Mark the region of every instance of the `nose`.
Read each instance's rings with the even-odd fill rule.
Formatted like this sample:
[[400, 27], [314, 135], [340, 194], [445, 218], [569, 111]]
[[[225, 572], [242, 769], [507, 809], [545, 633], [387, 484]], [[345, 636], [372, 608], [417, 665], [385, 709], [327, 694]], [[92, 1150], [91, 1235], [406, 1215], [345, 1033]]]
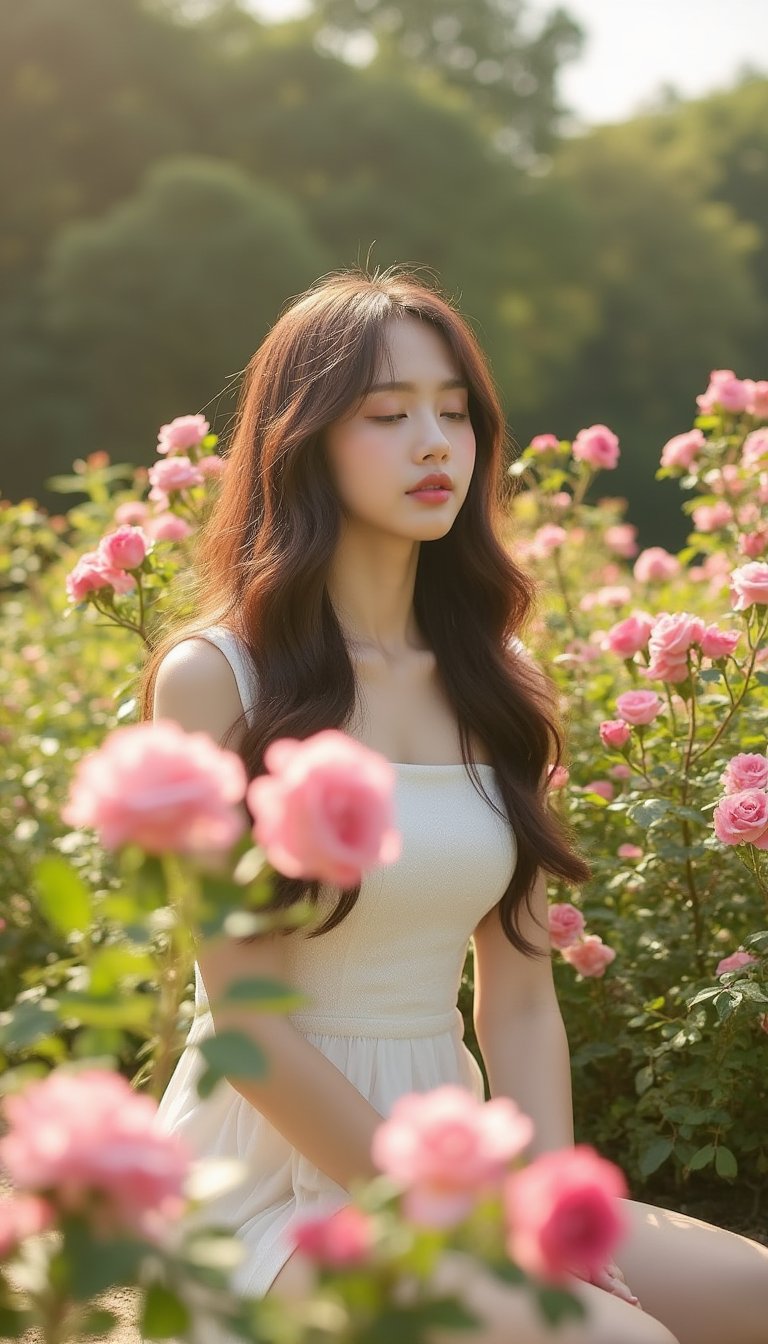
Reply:
[[423, 433], [423, 446], [432, 452], [436, 452], [445, 457], [450, 451], [450, 443], [439, 420], [433, 415], [428, 415]]

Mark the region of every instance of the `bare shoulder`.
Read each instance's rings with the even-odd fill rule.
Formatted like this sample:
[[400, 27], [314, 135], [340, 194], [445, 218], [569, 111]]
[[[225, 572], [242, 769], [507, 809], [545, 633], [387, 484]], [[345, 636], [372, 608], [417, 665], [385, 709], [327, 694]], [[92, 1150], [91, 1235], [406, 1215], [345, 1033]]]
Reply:
[[[163, 658], [158, 667], [154, 690], [153, 719], [168, 718], [176, 721], [187, 731], [205, 731], [219, 743], [242, 715], [243, 707], [232, 667], [224, 653], [206, 638], [192, 636], [179, 642]], [[237, 738], [227, 744], [234, 750], [238, 749], [239, 742]]]

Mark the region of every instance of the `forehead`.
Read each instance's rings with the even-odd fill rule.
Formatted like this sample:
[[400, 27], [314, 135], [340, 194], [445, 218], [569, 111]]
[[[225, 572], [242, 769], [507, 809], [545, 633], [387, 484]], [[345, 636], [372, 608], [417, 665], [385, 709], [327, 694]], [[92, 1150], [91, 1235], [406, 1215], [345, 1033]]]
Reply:
[[421, 377], [425, 381], [461, 377], [461, 370], [444, 335], [430, 323], [409, 315], [405, 315], [387, 322], [384, 329], [384, 340], [385, 348], [376, 373], [376, 381], [399, 380], [418, 381]]

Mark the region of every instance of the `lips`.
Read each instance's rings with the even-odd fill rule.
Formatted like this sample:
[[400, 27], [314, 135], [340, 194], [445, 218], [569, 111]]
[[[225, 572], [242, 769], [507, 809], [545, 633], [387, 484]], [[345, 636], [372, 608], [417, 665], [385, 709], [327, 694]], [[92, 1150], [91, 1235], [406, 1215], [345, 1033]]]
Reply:
[[431, 488], [440, 489], [452, 490], [453, 487], [451, 479], [444, 473], [432, 473], [406, 493], [414, 493]]

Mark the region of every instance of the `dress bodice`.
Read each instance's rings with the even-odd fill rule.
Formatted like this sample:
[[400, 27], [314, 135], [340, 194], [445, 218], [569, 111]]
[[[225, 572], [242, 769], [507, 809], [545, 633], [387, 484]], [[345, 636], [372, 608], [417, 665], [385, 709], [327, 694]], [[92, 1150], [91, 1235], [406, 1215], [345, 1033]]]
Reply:
[[[300, 928], [287, 938], [287, 979], [310, 1000], [304, 1009], [290, 1015], [296, 1027], [350, 1035], [402, 1036], [429, 1035], [456, 1022], [456, 1001], [468, 942], [477, 923], [501, 899], [515, 868], [517, 849], [492, 766], [479, 762], [477, 769], [483, 785], [502, 815], [497, 814], [477, 789], [462, 763], [420, 764], [395, 762], [394, 821], [403, 839], [398, 861], [376, 868], [364, 876], [356, 905], [335, 928], [312, 939]], [[215, 625], [200, 634], [222, 650], [233, 668], [244, 709], [249, 712], [258, 694], [250, 664], [234, 631]], [[336, 906], [338, 890], [321, 885], [317, 912], [323, 918]], [[208, 1007], [201, 976], [196, 966], [196, 1005], [199, 1013]]]

